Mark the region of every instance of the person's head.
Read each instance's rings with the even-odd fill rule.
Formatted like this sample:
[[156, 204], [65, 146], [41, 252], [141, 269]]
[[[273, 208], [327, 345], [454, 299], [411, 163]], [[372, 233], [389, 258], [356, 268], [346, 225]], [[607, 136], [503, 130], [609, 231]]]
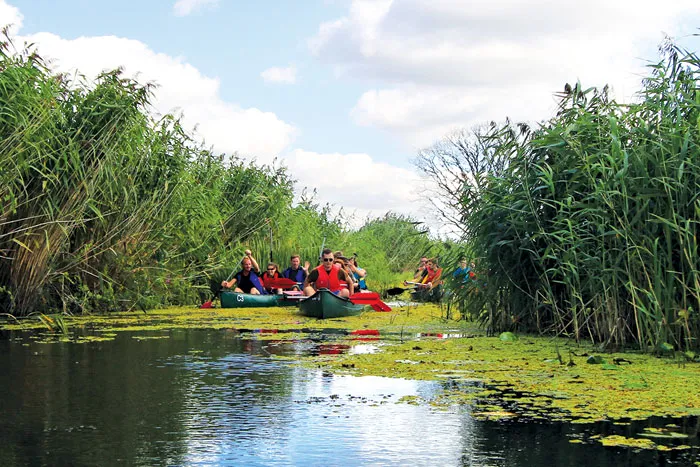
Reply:
[[428, 258], [424, 256], [420, 258], [419, 266], [421, 267], [425, 267], [428, 261]]
[[466, 259], [462, 259], [461, 261], [460, 259], [460, 266], [463, 270], [464, 269], [467, 267], [467, 261]]
[[250, 258], [248, 257], [244, 257], [241, 261], [241, 265], [242, 269], [246, 272], [249, 272], [252, 268], [252, 262]]
[[348, 262], [357, 267], [357, 262], [355, 256], [348, 258]]
[[292, 269], [298, 269], [300, 265], [300, 256], [298, 255], [292, 255], [290, 259], [290, 262]]
[[432, 270], [434, 270], [438, 268], [438, 263], [436, 258], [432, 258], [432, 259], [427, 260], [427, 267]]
[[332, 250], [328, 249], [324, 249], [322, 252], [321, 261], [323, 266], [326, 271], [331, 271], [334, 260], [334, 256]]
[[334, 258], [333, 267], [335, 267], [337, 269], [344, 269], [344, 268], [346, 264], [344, 260], [340, 258]]
[[471, 269], [475, 269], [476, 265], [475, 267], [475, 262], [472, 261], [470, 264]]
[[269, 262], [267, 266], [267, 273], [270, 275], [274, 275], [274, 274], [277, 270], [278, 269], [276, 263], [272, 262]]

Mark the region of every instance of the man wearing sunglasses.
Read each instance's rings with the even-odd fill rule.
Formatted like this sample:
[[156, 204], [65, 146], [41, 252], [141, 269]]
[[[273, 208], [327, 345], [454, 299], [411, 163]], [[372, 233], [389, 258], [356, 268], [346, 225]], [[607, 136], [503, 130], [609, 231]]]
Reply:
[[[324, 249], [322, 252], [321, 265], [315, 269], [311, 271], [304, 282], [304, 294], [308, 296], [312, 295], [318, 290], [324, 288], [341, 297], [348, 297], [353, 294], [353, 282], [348, 279], [346, 272], [342, 269], [333, 268], [334, 256], [331, 249]], [[342, 282], [344, 282], [349, 286], [346, 288], [342, 287]]]

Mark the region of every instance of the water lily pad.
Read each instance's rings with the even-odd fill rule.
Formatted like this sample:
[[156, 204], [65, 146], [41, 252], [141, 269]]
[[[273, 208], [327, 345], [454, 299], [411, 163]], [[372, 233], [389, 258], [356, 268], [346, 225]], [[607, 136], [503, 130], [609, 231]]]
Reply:
[[600, 356], [596, 355], [590, 355], [586, 361], [586, 363], [591, 364], [604, 364], [605, 360]]
[[518, 340], [518, 338], [514, 333], [510, 332], [504, 332], [499, 335], [499, 339], [504, 342], [513, 342]]

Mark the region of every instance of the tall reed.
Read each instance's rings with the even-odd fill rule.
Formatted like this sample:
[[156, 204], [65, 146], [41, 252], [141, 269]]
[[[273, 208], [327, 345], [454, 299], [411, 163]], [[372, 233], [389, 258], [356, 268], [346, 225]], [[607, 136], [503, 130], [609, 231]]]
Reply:
[[[470, 285], [462, 302], [467, 315], [480, 319], [493, 330], [515, 329], [564, 335], [617, 347], [633, 343], [644, 349], [697, 349], [700, 330], [700, 259], [697, 240], [700, 217], [700, 167], [697, 160], [700, 153], [700, 102], [698, 86], [700, 63], [697, 56], [668, 43], [662, 47], [663, 60], [652, 66], [636, 103], [622, 106], [610, 98], [606, 89], [584, 89], [578, 84], [560, 93], [561, 103], [557, 115], [536, 129], [509, 125], [493, 128], [483, 141], [491, 140], [490, 154], [508, 159], [504, 172], [487, 174], [481, 189], [464, 190], [460, 195], [465, 236], [474, 249], [483, 281]], [[479, 299], [469, 294], [480, 291]]]

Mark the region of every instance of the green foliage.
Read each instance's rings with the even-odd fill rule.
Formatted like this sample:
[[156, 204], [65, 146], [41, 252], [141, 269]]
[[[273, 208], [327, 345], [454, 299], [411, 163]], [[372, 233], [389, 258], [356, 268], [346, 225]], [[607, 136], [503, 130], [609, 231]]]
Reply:
[[369, 281], [377, 286], [390, 283], [433, 244], [412, 219], [392, 215], [370, 222], [358, 231], [349, 230], [340, 216], [333, 216], [331, 206], [321, 206], [306, 192], [294, 203], [293, 182], [284, 166], [250, 164], [237, 156], [216, 155], [193, 141], [171, 114], [155, 121], [148, 113], [153, 87], [122, 76], [120, 69], [101, 74], [93, 85], [52, 73], [33, 49], [16, 52], [8, 37], [0, 45], [0, 256], [0, 308], [21, 316], [41, 310], [45, 315], [147, 309], [164, 306], [201, 303], [218, 292], [220, 282], [236, 270], [245, 249], [251, 248], [262, 267], [271, 257], [284, 269], [293, 253], [315, 266], [322, 246], [357, 253], [370, 272]]
[[697, 243], [700, 219], [700, 165], [700, 95], [698, 91], [699, 58], [666, 43], [661, 62], [651, 67], [638, 103], [623, 106], [610, 99], [606, 89], [584, 89], [579, 85], [565, 88], [557, 115], [534, 131], [524, 126], [493, 127], [485, 138], [493, 143], [489, 153], [508, 158], [504, 170], [481, 178], [483, 188], [470, 191], [461, 201], [466, 237], [479, 260], [481, 283], [476, 285], [480, 299], [473, 299], [474, 286], [462, 292], [462, 303], [467, 314], [480, 319], [493, 330], [518, 329], [531, 332], [551, 332], [618, 346], [634, 343], [651, 351], [666, 343], [678, 349], [697, 348], [700, 331], [700, 319], [694, 310], [700, 309], [700, 257]]

